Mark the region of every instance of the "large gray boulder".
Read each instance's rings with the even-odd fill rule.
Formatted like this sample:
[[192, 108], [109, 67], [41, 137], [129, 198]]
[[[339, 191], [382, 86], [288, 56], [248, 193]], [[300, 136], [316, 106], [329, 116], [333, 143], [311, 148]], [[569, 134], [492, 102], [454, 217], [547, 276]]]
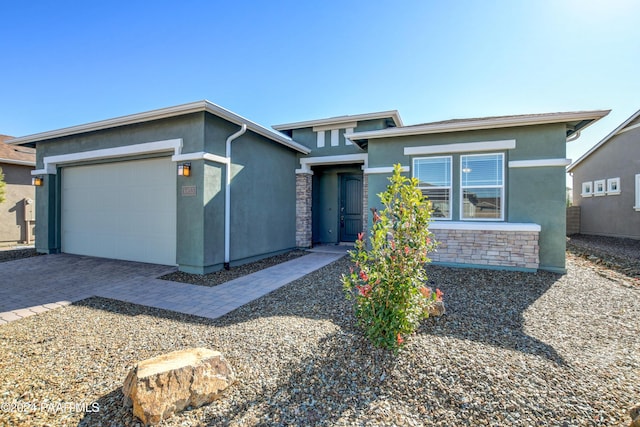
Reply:
[[220, 397], [221, 393], [235, 381], [235, 376], [231, 367], [220, 352], [204, 348], [193, 348], [172, 352], [139, 362], [134, 366], [127, 376], [123, 385], [124, 403], [126, 407], [133, 407], [133, 415], [141, 420], [146, 425], [157, 423], [188, 407], [196, 408], [210, 403]]

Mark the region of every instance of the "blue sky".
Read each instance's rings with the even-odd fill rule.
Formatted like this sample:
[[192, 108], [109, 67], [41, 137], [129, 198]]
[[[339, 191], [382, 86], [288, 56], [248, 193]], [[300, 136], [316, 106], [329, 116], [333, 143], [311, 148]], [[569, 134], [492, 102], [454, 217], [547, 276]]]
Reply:
[[640, 108], [640, 24], [640, 2], [633, 0], [587, 0], [397, 1], [215, 1], [86, 1], [7, 1], [0, 2], [0, 133], [15, 137], [205, 99], [265, 125], [392, 109], [398, 109], [406, 125], [455, 118], [613, 108], [612, 113], [568, 145], [568, 156], [574, 160]]

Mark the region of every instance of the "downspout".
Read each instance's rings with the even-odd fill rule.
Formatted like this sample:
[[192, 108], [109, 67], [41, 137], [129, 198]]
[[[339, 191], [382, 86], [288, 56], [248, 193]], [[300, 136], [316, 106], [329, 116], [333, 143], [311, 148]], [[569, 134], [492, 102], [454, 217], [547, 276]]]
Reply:
[[243, 123], [238, 131], [231, 135], [226, 140], [226, 148], [225, 155], [228, 161], [226, 168], [225, 197], [224, 229], [224, 246], [225, 244], [224, 252], [224, 267], [227, 271], [230, 267], [230, 196], [231, 174], [231, 143], [246, 132], [246, 124]]

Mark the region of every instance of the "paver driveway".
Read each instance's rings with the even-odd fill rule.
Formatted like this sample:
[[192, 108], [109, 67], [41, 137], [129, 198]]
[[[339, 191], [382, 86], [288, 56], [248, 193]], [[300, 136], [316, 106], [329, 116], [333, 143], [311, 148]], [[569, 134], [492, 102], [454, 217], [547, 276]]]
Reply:
[[176, 269], [173, 267], [65, 254], [45, 255], [0, 263], [0, 324], [29, 316], [93, 296], [99, 296], [159, 308], [212, 318], [221, 316], [244, 304], [330, 263], [341, 257], [345, 253], [312, 253], [214, 287], [205, 287], [161, 280], [156, 278]]

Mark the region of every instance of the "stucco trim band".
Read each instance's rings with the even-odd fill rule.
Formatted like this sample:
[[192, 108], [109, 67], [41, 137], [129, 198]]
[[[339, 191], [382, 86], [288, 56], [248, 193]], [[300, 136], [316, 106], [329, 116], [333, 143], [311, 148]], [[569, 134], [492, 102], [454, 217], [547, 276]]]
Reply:
[[502, 140], [498, 141], [485, 141], [481, 142], [459, 143], [427, 146], [409, 147], [404, 147], [404, 155], [420, 155], [439, 154], [452, 153], [469, 152], [486, 151], [512, 149], [516, 149], [516, 140]]
[[541, 232], [541, 226], [534, 223], [506, 223], [490, 222], [492, 223], [485, 222], [479, 223], [475, 222], [443, 221], [434, 221], [429, 224], [429, 229], [454, 230], [490, 231], [509, 231], [532, 232]]
[[231, 162], [229, 158], [213, 154], [206, 152], [195, 152], [193, 153], [189, 153], [174, 155], [172, 157], [172, 161], [176, 162], [194, 160], [206, 160], [227, 165]]
[[571, 159], [556, 158], [558, 159], [545, 159], [529, 160], [525, 160], [509, 161], [508, 165], [510, 169], [511, 168], [539, 167], [565, 167], [571, 164]]
[[[389, 167], [381, 167], [367, 168], [363, 170], [364, 175], [365, 174], [389, 174], [393, 173], [395, 167], [391, 166]], [[409, 166], [402, 166], [402, 172], [409, 172], [410, 170]]]
[[296, 174], [312, 174], [311, 167], [317, 165], [333, 165], [340, 164], [363, 163], [363, 170], [366, 170], [368, 163], [368, 154], [364, 153], [365, 154], [356, 154], [340, 155], [328, 156], [308, 157], [300, 159], [301, 168], [296, 170]]
[[50, 174], [57, 175], [57, 166], [59, 165], [83, 161], [107, 159], [145, 154], [173, 151], [175, 155], [180, 155], [182, 147], [182, 138], [123, 146], [113, 148], [96, 150], [44, 157], [43, 162], [43, 169], [34, 170], [30, 173], [33, 175]]

